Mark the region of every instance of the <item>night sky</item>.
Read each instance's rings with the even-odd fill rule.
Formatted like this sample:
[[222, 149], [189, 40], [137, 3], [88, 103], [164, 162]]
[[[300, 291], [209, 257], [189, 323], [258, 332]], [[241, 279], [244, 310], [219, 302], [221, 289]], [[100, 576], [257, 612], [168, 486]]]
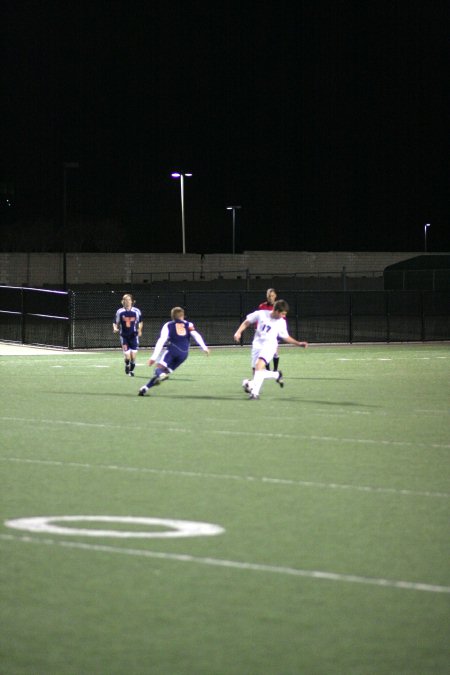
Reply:
[[79, 168], [66, 170], [68, 219], [92, 234], [83, 241], [84, 249], [100, 247], [93, 233], [104, 229], [123, 251], [181, 252], [180, 184], [169, 176], [174, 169], [194, 173], [185, 183], [186, 251], [194, 253], [232, 252], [232, 217], [226, 205], [242, 205], [236, 217], [236, 250], [363, 251], [424, 251], [424, 223], [432, 223], [427, 236], [429, 252], [450, 252], [449, 197], [449, 54], [450, 3], [446, 0], [299, 0], [292, 2], [131, 1], [4, 0], [2, 13], [1, 154], [0, 181], [3, 249], [27, 227], [41, 228], [52, 244], [52, 231], [61, 227], [63, 162], [79, 162]]

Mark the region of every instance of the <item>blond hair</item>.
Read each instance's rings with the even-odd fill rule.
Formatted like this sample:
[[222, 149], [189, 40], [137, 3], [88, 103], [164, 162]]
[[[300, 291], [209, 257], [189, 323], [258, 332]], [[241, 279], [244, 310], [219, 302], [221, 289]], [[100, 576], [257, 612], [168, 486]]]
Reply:
[[182, 315], [184, 315], [184, 309], [181, 307], [173, 307], [171, 311], [171, 316], [172, 320], [175, 320], [181, 318]]

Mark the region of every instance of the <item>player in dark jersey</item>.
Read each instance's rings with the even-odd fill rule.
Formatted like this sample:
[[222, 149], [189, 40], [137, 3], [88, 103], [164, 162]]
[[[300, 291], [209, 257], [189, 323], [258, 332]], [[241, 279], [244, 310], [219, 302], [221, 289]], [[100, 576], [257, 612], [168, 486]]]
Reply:
[[139, 348], [139, 339], [142, 334], [143, 325], [142, 314], [138, 308], [134, 306], [134, 300], [131, 294], [125, 294], [122, 299], [122, 308], [118, 308], [113, 325], [113, 333], [119, 333], [125, 362], [125, 375], [134, 376], [134, 372], [137, 352]]
[[152, 355], [149, 361], [150, 366], [156, 364], [154, 375], [145, 386], [141, 387], [138, 393], [139, 396], [144, 396], [150, 388], [161, 383], [164, 380], [186, 360], [188, 356], [190, 345], [190, 338], [193, 337], [204, 352], [208, 355], [210, 350], [206, 345], [201, 335], [196, 330], [193, 324], [185, 319], [185, 313], [183, 308], [179, 307], [174, 307], [171, 311], [171, 321], [165, 323], [161, 330], [160, 336], [156, 344]]

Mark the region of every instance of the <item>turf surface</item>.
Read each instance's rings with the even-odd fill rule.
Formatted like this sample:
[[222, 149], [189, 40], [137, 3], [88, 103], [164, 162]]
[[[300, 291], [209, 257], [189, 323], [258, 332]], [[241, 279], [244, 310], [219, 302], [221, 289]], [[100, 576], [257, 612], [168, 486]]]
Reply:
[[[247, 401], [240, 382], [251, 374], [249, 348], [214, 348], [209, 358], [195, 348], [180, 370], [144, 398], [136, 395], [153, 371], [146, 366], [147, 353], [140, 352], [135, 378], [125, 377], [120, 352], [0, 357], [1, 487], [1, 637], [0, 674], [24, 674], [299, 675], [321, 674], [434, 675], [450, 672], [448, 642], [450, 583], [448, 535], [449, 500], [449, 401], [450, 347], [444, 344], [408, 345], [311, 346], [307, 351], [286, 347], [280, 349], [285, 388], [266, 380], [259, 401]], [[125, 516], [206, 522], [224, 527], [223, 534], [178, 538], [156, 537], [174, 529], [163, 525], [124, 524], [112, 519]], [[19, 530], [5, 523], [16, 518], [68, 516], [111, 516], [111, 523], [84, 521], [52, 524], [86, 530], [79, 535]], [[141, 531], [156, 536], [141, 539]]]

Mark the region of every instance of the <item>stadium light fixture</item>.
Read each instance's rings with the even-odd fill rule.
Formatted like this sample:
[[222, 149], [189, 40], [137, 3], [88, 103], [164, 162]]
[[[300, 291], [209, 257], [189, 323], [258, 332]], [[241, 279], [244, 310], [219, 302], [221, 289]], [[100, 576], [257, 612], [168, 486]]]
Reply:
[[431, 227], [430, 226], [430, 224], [428, 223], [424, 225], [424, 251], [426, 254], [427, 250], [427, 228]]
[[186, 253], [185, 230], [185, 220], [184, 197], [184, 177], [192, 177], [192, 173], [172, 172], [171, 177], [176, 179], [180, 179], [181, 197], [181, 206], [182, 228], [182, 251], [184, 255]]
[[235, 254], [235, 216], [236, 210], [243, 208], [239, 205], [231, 205], [233, 206], [228, 206], [227, 205], [226, 210], [231, 210], [232, 212], [232, 253]]

